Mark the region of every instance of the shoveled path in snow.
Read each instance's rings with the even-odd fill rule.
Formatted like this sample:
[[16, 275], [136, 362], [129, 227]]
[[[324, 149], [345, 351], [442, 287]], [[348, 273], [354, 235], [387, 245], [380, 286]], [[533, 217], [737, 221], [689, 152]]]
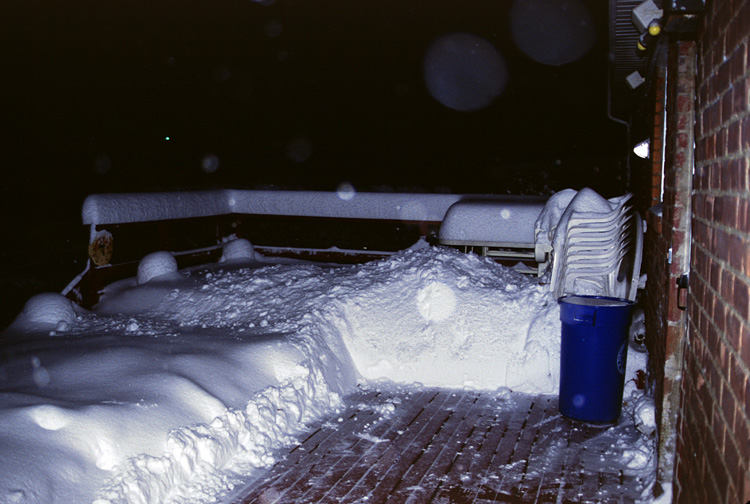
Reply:
[[581, 423], [563, 418], [558, 412], [556, 396], [429, 389], [412, 389], [362, 389], [347, 398], [347, 408], [339, 416], [316, 423], [298, 439], [301, 443], [278, 455], [279, 461], [272, 467], [257, 474], [249, 484], [235, 493], [232, 502], [236, 504], [264, 503], [498, 503], [632, 503], [638, 498], [643, 484], [633, 476], [629, 476], [622, 455], [623, 449], [634, 443], [637, 436], [632, 421], [610, 426]]

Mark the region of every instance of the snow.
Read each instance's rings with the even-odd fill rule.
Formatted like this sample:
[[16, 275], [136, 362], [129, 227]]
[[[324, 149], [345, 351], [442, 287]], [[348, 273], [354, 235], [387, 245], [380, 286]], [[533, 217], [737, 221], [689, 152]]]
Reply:
[[307, 216], [441, 222], [450, 205], [466, 197], [462, 195], [436, 194], [377, 193], [357, 192], [353, 186], [347, 185], [336, 192], [302, 191], [224, 190], [164, 193], [95, 194], [87, 197], [83, 206], [83, 223], [89, 225], [137, 222], [222, 215], [234, 213], [270, 215]]
[[84, 224], [99, 224], [137, 222], [221, 215], [231, 213], [228, 203], [227, 191], [221, 190], [214, 191], [189, 191], [162, 193], [96, 194], [88, 196], [84, 201], [82, 212]]
[[619, 197], [608, 200], [604, 198], [595, 191], [589, 188], [584, 188], [579, 191], [566, 189], [553, 195], [548, 201], [535, 224], [535, 233], [537, 244], [552, 244], [554, 250], [562, 250], [562, 246], [569, 221], [573, 214], [608, 214], [617, 208], [629, 195]]
[[144, 284], [152, 280], [171, 276], [177, 274], [178, 268], [176, 259], [172, 253], [164, 251], [159, 251], [147, 255], [140, 261], [137, 272], [137, 282], [139, 285]]
[[43, 293], [34, 296], [27, 301], [21, 315], [28, 323], [43, 326], [49, 325], [54, 326], [62, 325], [66, 326], [75, 322], [76, 318], [76, 314], [72, 302], [61, 294], [53, 293]]
[[[6, 350], [0, 377], [0, 501], [26, 503], [211, 503], [249, 471], [272, 464], [274, 450], [291, 442], [307, 422], [342, 410], [343, 398], [361, 382], [385, 380], [416, 388], [418, 384], [487, 390], [556, 393], [559, 386], [560, 309], [543, 284], [487, 259], [421, 243], [383, 260], [355, 266], [333, 267], [291, 262], [276, 264], [252, 251], [252, 245], [237, 240], [226, 245], [225, 262], [178, 272], [154, 266], [147, 282], [135, 277], [108, 286], [94, 311], [75, 310], [58, 295], [31, 302], [3, 336]], [[633, 369], [645, 369], [645, 353], [629, 360], [625, 413], [638, 416], [644, 426], [649, 423], [648, 408], [631, 409], [643, 392], [634, 387]], [[643, 441], [632, 448], [629, 464], [637, 471], [649, 471], [653, 465], [652, 438], [642, 433]]]
[[256, 260], [256, 254], [252, 243], [246, 239], [234, 239], [225, 243], [222, 248], [222, 254], [220, 262], [251, 260]]
[[551, 245], [557, 227], [563, 214], [572, 200], [578, 192], [570, 188], [557, 192], [549, 198], [535, 223], [535, 242], [539, 244]]
[[507, 196], [494, 199], [471, 199], [463, 200], [452, 205], [447, 212], [441, 226], [440, 233], [440, 239], [444, 241], [459, 242], [482, 243], [535, 244], [535, 224], [541, 213], [545, 208], [545, 199], [535, 197], [519, 197]]

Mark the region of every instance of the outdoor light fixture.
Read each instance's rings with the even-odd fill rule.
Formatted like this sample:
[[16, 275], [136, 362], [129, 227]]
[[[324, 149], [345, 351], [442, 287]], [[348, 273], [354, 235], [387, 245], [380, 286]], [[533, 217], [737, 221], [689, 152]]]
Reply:
[[634, 148], [633, 151], [637, 156], [643, 159], [648, 159], [650, 152], [650, 139], [646, 139], [637, 144]]
[[662, 30], [662, 26], [663, 10], [655, 4], [653, 0], [647, 0], [633, 9], [631, 16], [631, 20], [640, 34], [637, 47], [640, 51], [645, 51], [648, 47], [652, 39], [660, 34]]
[[663, 10], [656, 5], [653, 0], [647, 0], [633, 9], [631, 17], [633, 23], [640, 33], [648, 31], [653, 37], [659, 34], [661, 30], [661, 20], [663, 16]]

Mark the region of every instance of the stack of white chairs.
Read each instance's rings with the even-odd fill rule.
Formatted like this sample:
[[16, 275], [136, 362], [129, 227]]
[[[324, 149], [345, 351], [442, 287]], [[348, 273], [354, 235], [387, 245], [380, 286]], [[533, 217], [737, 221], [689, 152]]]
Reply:
[[637, 292], [642, 255], [642, 223], [639, 216], [628, 203], [631, 194], [614, 201], [611, 212], [588, 212], [574, 211], [572, 204], [563, 216], [557, 229], [554, 247], [553, 268], [550, 283], [550, 289], [558, 298], [569, 294], [584, 295], [596, 295], [634, 300]]

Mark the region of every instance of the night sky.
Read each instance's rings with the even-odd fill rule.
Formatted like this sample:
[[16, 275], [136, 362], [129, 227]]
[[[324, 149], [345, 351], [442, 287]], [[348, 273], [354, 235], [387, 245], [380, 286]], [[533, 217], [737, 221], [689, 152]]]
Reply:
[[[351, 183], [359, 190], [526, 193], [592, 186], [607, 197], [625, 192], [619, 177], [626, 156], [625, 129], [607, 118], [607, 2], [591, 0], [523, 0], [521, 7], [510, 0], [376, 0], [283, 0], [261, 3], [248, 0], [124, 0], [68, 1], [4, 0], [0, 8], [2, 146], [3, 269], [0, 274], [4, 300], [20, 290], [61, 290], [66, 282], [43, 279], [52, 276], [71, 278], [83, 268], [86, 240], [79, 227], [82, 198], [93, 192], [147, 191], [223, 187], [334, 190], [342, 183]], [[475, 110], [455, 110], [455, 102], [435, 99], [435, 86], [445, 90]]]

